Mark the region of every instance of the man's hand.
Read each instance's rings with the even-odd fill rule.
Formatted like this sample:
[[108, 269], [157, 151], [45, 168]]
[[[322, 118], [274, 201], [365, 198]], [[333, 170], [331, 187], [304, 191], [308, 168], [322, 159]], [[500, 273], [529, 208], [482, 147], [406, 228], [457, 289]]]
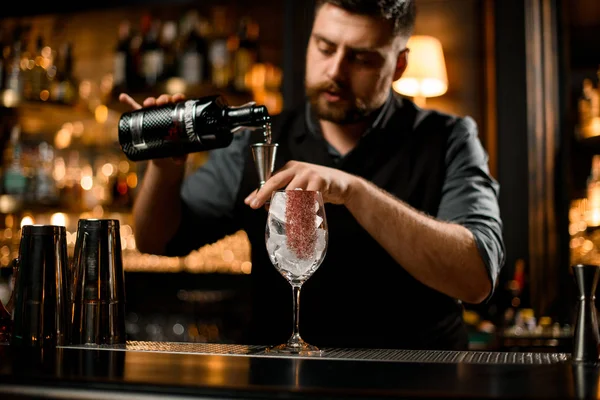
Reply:
[[339, 170], [303, 162], [294, 161], [290, 161], [268, 179], [260, 190], [255, 190], [245, 199], [245, 203], [256, 209], [265, 204], [270, 198], [273, 191], [283, 188], [291, 190], [299, 188], [305, 190], [316, 190], [321, 192], [324, 203], [344, 204], [350, 199], [353, 185], [359, 178]]
[[[158, 106], [170, 103], [173, 103], [185, 100], [185, 94], [179, 93], [173, 95], [163, 94], [156, 98], [154, 97], [147, 97], [141, 105], [137, 102], [129, 95], [125, 93], [121, 93], [119, 96], [119, 101], [124, 104], [131, 106], [132, 110], [137, 110], [143, 107], [148, 107], [158, 105]], [[188, 156], [177, 157], [151, 160], [157, 167], [166, 168], [173, 166], [173, 164], [180, 165], [184, 164]]]

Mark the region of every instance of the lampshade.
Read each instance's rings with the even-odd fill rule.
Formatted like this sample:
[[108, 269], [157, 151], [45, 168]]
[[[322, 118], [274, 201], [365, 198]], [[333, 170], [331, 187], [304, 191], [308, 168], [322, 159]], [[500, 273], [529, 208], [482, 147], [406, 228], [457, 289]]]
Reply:
[[423, 98], [439, 96], [443, 94], [447, 91], [448, 83], [444, 57], [442, 47], [440, 41], [436, 38], [430, 36], [420, 35], [414, 35], [409, 40], [407, 46], [409, 48], [407, 68], [400, 79], [393, 83], [393, 89], [397, 92], [403, 95], [419, 98]]

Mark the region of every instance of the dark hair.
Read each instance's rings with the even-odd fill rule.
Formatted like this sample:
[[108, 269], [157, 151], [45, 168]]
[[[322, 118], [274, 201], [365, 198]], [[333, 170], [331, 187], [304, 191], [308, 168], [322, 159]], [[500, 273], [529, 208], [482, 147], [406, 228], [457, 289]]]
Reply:
[[316, 5], [315, 10], [317, 10], [323, 5], [327, 3], [341, 8], [349, 12], [357, 14], [379, 17], [393, 23], [393, 31], [395, 35], [403, 35], [407, 37], [411, 35], [414, 28], [416, 13], [416, 9], [415, 0], [316, 0]]

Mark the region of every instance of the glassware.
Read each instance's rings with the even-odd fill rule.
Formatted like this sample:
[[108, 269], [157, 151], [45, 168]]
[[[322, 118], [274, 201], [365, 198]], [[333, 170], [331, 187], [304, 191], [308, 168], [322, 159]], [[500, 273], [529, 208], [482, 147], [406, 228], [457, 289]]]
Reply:
[[125, 281], [122, 258], [122, 251], [120, 229], [120, 223], [118, 219], [79, 219], [72, 265], [73, 274], [72, 283], [73, 292], [72, 321], [72, 344], [91, 344], [104, 345], [125, 344], [126, 340], [125, 323]]
[[24, 225], [22, 229], [18, 257], [13, 263], [16, 268], [16, 279], [13, 291], [14, 303], [10, 299], [8, 312], [12, 309], [12, 319], [13, 323], [10, 343], [15, 346], [44, 348], [70, 344], [69, 329], [70, 316], [69, 311], [69, 293], [68, 260], [66, 238], [66, 227], [56, 225]]
[[299, 305], [301, 288], [304, 282], [309, 279], [321, 264], [325, 256], [328, 243], [328, 231], [322, 194], [318, 191], [302, 190], [279, 190], [273, 192], [270, 202], [265, 235], [267, 251], [270, 259], [275, 267], [291, 285], [293, 290], [293, 333], [286, 343], [266, 348], [266, 353], [309, 355], [322, 355], [322, 351], [315, 346], [307, 343], [301, 337], [299, 331]]

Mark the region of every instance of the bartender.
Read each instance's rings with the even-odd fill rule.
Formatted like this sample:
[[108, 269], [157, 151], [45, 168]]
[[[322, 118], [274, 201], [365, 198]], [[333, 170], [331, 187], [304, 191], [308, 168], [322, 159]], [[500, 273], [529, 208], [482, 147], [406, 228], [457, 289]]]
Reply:
[[[205, 164], [184, 179], [183, 160], [166, 159], [150, 161], [133, 208], [136, 242], [140, 251], [178, 257], [241, 229], [248, 234], [252, 251], [252, 316], [244, 341], [249, 344], [275, 344], [287, 339], [291, 330], [292, 306], [289, 285], [271, 264], [265, 248], [266, 201], [275, 189], [306, 189], [322, 191], [329, 228], [329, 245], [323, 264], [303, 286], [301, 314], [302, 338], [319, 347], [443, 349], [467, 349], [468, 339], [462, 316], [463, 303], [482, 303], [491, 297], [505, 259], [498, 199], [499, 185], [489, 174], [487, 153], [479, 142], [476, 122], [469, 116], [458, 116], [421, 108], [391, 91], [392, 82], [400, 78], [409, 63], [407, 43], [413, 31], [416, 13], [415, 0], [318, 0], [306, 53], [305, 104], [287, 109], [273, 118], [272, 140], [279, 144], [275, 172], [260, 190], [250, 151], [251, 132], [237, 134], [231, 146], [213, 151]], [[183, 100], [182, 94], [145, 99], [141, 105], [123, 93], [120, 100], [136, 108]]]

